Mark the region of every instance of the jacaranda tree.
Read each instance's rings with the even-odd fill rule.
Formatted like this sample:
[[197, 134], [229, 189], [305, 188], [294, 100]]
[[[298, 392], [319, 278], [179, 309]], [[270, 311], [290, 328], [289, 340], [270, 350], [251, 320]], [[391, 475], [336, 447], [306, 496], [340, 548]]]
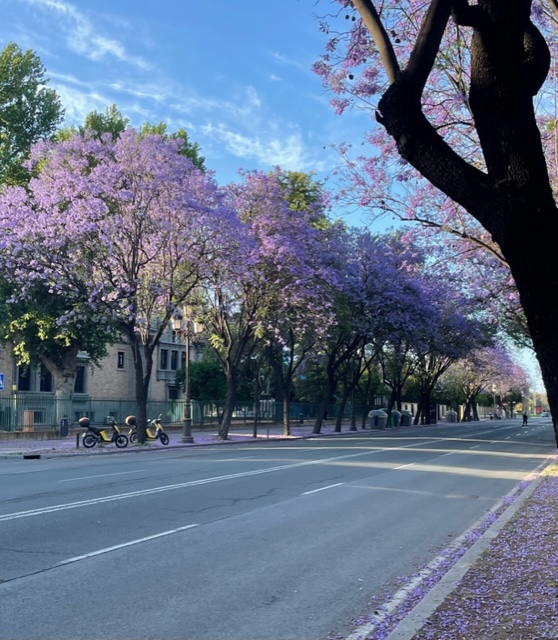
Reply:
[[291, 194], [298, 191], [299, 183], [287, 181], [286, 174], [277, 169], [271, 173], [253, 172], [244, 173], [242, 182], [229, 185], [227, 200], [235, 210], [242, 225], [242, 231], [228, 242], [226, 260], [211, 264], [211, 276], [205, 289], [205, 309], [203, 320], [214, 348], [227, 378], [227, 394], [219, 431], [220, 438], [227, 438], [235, 403], [240, 367], [251, 356], [257, 342], [287, 347], [292, 369], [294, 355], [295, 335], [315, 324], [318, 317], [325, 321], [331, 308], [327, 292], [335, 282], [335, 268], [330, 257], [336, 252], [329, 250], [328, 229], [322, 229], [323, 213], [319, 206], [292, 206]]
[[14, 187], [3, 194], [1, 205], [2, 251], [3, 268], [19, 285], [21, 298], [31, 295], [35, 282], [47, 285], [50, 293], [68, 301], [66, 309], [58, 318], [59, 326], [78, 326], [93, 317], [101, 324], [114, 326], [129, 342], [133, 355], [140, 439], [145, 436], [146, 402], [156, 348], [176, 309], [184, 303], [205, 274], [208, 263], [221, 253], [222, 228], [233, 229], [236, 217], [223, 203], [223, 198], [212, 177], [196, 168], [181, 152], [181, 140], [163, 139], [158, 135], [140, 135], [130, 128], [114, 139], [108, 133], [99, 137], [77, 134], [55, 144], [39, 143], [32, 151], [30, 166], [37, 175], [31, 180], [29, 191]]

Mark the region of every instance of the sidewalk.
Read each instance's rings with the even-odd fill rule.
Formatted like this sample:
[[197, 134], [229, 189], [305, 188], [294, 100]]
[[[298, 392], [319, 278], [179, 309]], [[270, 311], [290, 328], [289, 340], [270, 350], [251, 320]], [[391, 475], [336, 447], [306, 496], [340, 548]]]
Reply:
[[[228, 439], [224, 441], [217, 437], [217, 427], [210, 429], [198, 430], [194, 427], [192, 431], [194, 443], [181, 443], [182, 431], [173, 430], [167, 431], [170, 439], [169, 445], [165, 446], [158, 441], [149, 441], [142, 445], [129, 445], [125, 448], [119, 449], [112, 443], [87, 449], [83, 447], [81, 440], [81, 431], [75, 435], [70, 435], [61, 439], [51, 439], [41, 440], [21, 437], [16, 440], [0, 440], [0, 458], [15, 458], [30, 455], [46, 458], [57, 456], [71, 456], [135, 452], [156, 449], [169, 449], [188, 448], [194, 446], [223, 445], [272, 439], [296, 439], [336, 435], [333, 422], [324, 424], [320, 434], [313, 434], [313, 423], [291, 425], [291, 436], [283, 436], [283, 426], [278, 424], [260, 425], [258, 429], [258, 438], [252, 438], [253, 430], [251, 426], [235, 426], [230, 430]], [[342, 426], [342, 433], [349, 433], [349, 424], [345, 422]], [[361, 432], [369, 434], [373, 431], [357, 429]], [[373, 430], [378, 433], [386, 433], [386, 431]], [[79, 441], [79, 447], [77, 446], [76, 435]], [[127, 428], [122, 431], [127, 434]]]

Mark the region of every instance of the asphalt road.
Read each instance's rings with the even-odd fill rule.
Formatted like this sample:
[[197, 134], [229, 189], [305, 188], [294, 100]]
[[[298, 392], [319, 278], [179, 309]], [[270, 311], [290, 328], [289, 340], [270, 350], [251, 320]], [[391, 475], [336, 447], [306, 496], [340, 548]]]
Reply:
[[390, 594], [490, 509], [521, 480], [556, 451], [550, 420], [538, 420], [522, 429], [517, 420], [417, 428], [389, 433], [367, 432], [303, 441], [287, 441], [72, 458], [0, 461], [0, 639], [136, 640], [316, 640], [349, 635], [353, 620], [366, 611], [373, 594]]

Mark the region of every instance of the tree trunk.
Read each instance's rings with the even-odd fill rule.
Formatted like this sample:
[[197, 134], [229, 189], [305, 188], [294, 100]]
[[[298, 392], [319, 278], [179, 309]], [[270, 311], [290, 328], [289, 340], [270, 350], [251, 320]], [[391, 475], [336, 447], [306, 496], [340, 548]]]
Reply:
[[285, 393], [283, 399], [283, 436], [291, 436], [290, 427], [290, 402], [288, 393]]
[[319, 434], [324, 421], [327, 417], [329, 407], [334, 397], [336, 385], [336, 380], [331, 367], [328, 367], [327, 372], [327, 387], [318, 412], [313, 431], [314, 434]]
[[424, 425], [431, 424], [430, 412], [431, 408], [431, 390], [427, 388], [423, 388], [420, 392], [420, 396], [416, 416], [415, 414], [414, 424], [415, 426], [419, 424]]
[[467, 422], [471, 420], [472, 400], [469, 396], [468, 398], [467, 396], [462, 420], [462, 422]]
[[475, 421], [479, 421], [478, 408], [478, 406], [475, 398], [473, 398], [472, 402], [473, 420]]
[[218, 437], [225, 441], [228, 437], [236, 401], [238, 378], [238, 374], [236, 368], [229, 363], [225, 370], [227, 388], [225, 402], [218, 432]]
[[55, 388], [56, 425], [59, 425], [62, 418], [68, 418], [71, 423], [72, 409], [72, 402], [74, 391], [77, 372], [77, 357], [79, 350], [79, 344], [73, 343], [64, 351], [64, 355], [61, 362], [56, 362], [45, 355], [40, 356], [41, 363], [45, 366], [52, 375]]
[[152, 363], [148, 363], [148, 356], [152, 355], [144, 349], [132, 326], [131, 328], [127, 328], [126, 332], [131, 347], [134, 366], [135, 383], [136, 417], [137, 425], [138, 441], [141, 445], [146, 442], [147, 438], [146, 427], [147, 429], [147, 399], [149, 382]]

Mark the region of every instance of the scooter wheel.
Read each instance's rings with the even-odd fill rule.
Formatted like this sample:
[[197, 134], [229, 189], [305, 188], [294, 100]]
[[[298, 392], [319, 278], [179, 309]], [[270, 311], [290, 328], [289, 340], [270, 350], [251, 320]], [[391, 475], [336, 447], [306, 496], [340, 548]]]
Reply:
[[131, 444], [136, 444], [138, 440], [138, 436], [137, 432], [134, 432], [129, 435], [129, 440]]
[[169, 438], [167, 434], [163, 432], [163, 433], [160, 434], [160, 440], [163, 445], [168, 445], [169, 443]]
[[127, 447], [129, 440], [128, 442], [128, 438], [126, 435], [120, 434], [115, 441], [116, 447], [121, 448], [123, 448]]
[[84, 434], [82, 441], [84, 447], [86, 448], [90, 448], [94, 447], [97, 441], [96, 437], [94, 435], [90, 434]]

